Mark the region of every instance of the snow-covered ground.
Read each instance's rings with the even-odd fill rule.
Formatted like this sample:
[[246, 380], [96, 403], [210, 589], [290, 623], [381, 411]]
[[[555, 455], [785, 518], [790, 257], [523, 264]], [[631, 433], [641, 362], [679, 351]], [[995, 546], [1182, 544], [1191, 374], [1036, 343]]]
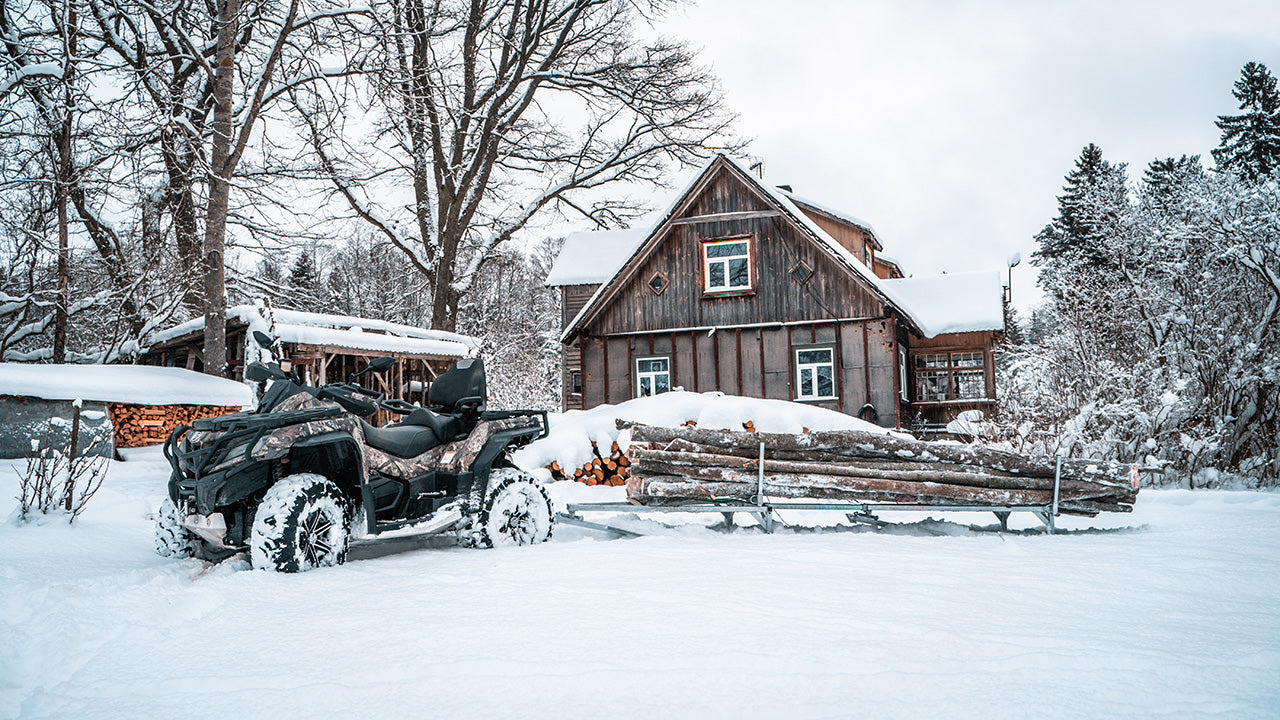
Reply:
[[[987, 515], [959, 516], [878, 532], [835, 525], [835, 516], [783, 516], [812, 525], [765, 535], [752, 526], [723, 534], [706, 518], [615, 518], [620, 525], [653, 533], [640, 539], [607, 541], [562, 525], [549, 545], [506, 550], [468, 551], [439, 540], [422, 548], [297, 575], [249, 571], [235, 559], [214, 567], [154, 555], [149, 517], [163, 495], [166, 469], [156, 449], [144, 449], [113, 465], [103, 488], [74, 528], [59, 522], [22, 528], [2, 521], [12, 503], [0, 503], [0, 718], [265, 718], [269, 717], [518, 718], [1153, 717], [1280, 717], [1280, 493], [1144, 491], [1133, 515], [1062, 521], [1066, 534], [996, 533]], [[552, 488], [558, 499], [618, 499], [622, 490], [561, 483]], [[0, 499], [17, 493], [11, 464], [0, 465]]]

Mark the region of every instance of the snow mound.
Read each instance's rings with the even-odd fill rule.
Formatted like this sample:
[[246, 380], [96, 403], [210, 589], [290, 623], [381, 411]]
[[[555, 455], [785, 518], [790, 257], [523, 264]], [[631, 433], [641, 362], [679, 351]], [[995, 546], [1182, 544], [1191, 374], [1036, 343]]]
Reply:
[[657, 426], [674, 427], [693, 421], [700, 428], [742, 430], [748, 420], [758, 432], [798, 434], [808, 430], [857, 430], [889, 434], [896, 434], [884, 428], [832, 410], [787, 401], [732, 396], [717, 392], [698, 393], [675, 391], [654, 396], [639, 398], [615, 405], [602, 405], [587, 411], [570, 411], [549, 416], [549, 436], [520, 449], [512, 458], [519, 467], [534, 473], [545, 473], [545, 467], [556, 461], [563, 468], [579, 467], [595, 457], [591, 447], [592, 441], [606, 454], [614, 441], [625, 447], [630, 437], [616, 429], [618, 419]]
[[248, 407], [254, 402], [250, 388], [241, 383], [180, 368], [133, 365], [97, 365], [0, 363], [0, 395], [35, 397], [51, 400], [81, 400], [152, 405], [168, 405], [183, 404]]

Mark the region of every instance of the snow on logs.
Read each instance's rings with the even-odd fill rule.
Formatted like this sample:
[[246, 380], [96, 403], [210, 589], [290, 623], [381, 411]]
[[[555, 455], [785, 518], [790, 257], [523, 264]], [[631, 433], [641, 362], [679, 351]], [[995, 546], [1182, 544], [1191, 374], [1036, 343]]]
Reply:
[[[760, 442], [765, 444], [764, 494], [771, 497], [933, 505], [1047, 505], [1053, 501], [1054, 462], [971, 445], [928, 442], [862, 431], [818, 431], [797, 435], [712, 430], [694, 427], [669, 428], [618, 422], [631, 429], [631, 477], [626, 483], [629, 500], [643, 504], [669, 504], [690, 501], [753, 501], [758, 490]], [[1089, 516], [1105, 511], [1130, 512], [1138, 491], [1127, 482], [1129, 466], [1063, 459], [1058, 506], [1062, 513]]]

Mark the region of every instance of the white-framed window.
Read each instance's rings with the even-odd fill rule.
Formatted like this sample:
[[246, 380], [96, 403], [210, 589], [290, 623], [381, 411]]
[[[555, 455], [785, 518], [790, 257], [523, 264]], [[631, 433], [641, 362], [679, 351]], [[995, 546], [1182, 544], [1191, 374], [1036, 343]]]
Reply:
[[750, 262], [750, 238], [739, 238], [728, 240], [708, 242], [703, 243], [704, 269], [704, 288], [706, 293], [749, 290], [752, 286]]
[[864, 242], [862, 249], [863, 251], [863, 262], [868, 268], [872, 268], [873, 264], [873, 258], [871, 249], [868, 243]]
[[830, 347], [810, 347], [806, 348], [795, 348], [796, 386], [796, 400], [816, 400], [835, 399], [835, 366], [834, 349]]
[[950, 400], [970, 400], [987, 398], [985, 355], [982, 351], [923, 353], [914, 355], [916, 402], [936, 402]]
[[670, 356], [650, 356], [648, 357], [639, 357], [635, 359], [636, 379], [636, 397], [644, 397], [664, 393], [671, 390]]

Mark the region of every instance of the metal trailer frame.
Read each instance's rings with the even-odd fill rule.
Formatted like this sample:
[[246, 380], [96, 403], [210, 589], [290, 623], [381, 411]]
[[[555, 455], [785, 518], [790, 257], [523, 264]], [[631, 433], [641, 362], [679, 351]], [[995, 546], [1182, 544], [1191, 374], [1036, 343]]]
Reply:
[[728, 527], [732, 527], [734, 513], [744, 513], [755, 517], [766, 533], [773, 533], [775, 519], [773, 513], [780, 510], [824, 510], [843, 511], [851, 522], [882, 526], [888, 524], [877, 517], [874, 513], [887, 511], [993, 512], [999, 520], [1003, 531], [1008, 529], [1008, 519], [1013, 512], [1030, 512], [1040, 520], [1050, 535], [1056, 532], [1055, 518], [1059, 516], [1059, 506], [1062, 456], [1056, 458], [1053, 494], [1051, 503], [1040, 505], [950, 505], [870, 502], [864, 503], [774, 502], [766, 500], [764, 493], [764, 443], [760, 443], [758, 469], [758, 485], [754, 504], [739, 502], [708, 502], [673, 505], [638, 505], [625, 502], [568, 503], [565, 512], [556, 514], [556, 521], [608, 533], [618, 537], [640, 537], [640, 533], [586, 520], [579, 513], [586, 512], [677, 513], [722, 513]]

